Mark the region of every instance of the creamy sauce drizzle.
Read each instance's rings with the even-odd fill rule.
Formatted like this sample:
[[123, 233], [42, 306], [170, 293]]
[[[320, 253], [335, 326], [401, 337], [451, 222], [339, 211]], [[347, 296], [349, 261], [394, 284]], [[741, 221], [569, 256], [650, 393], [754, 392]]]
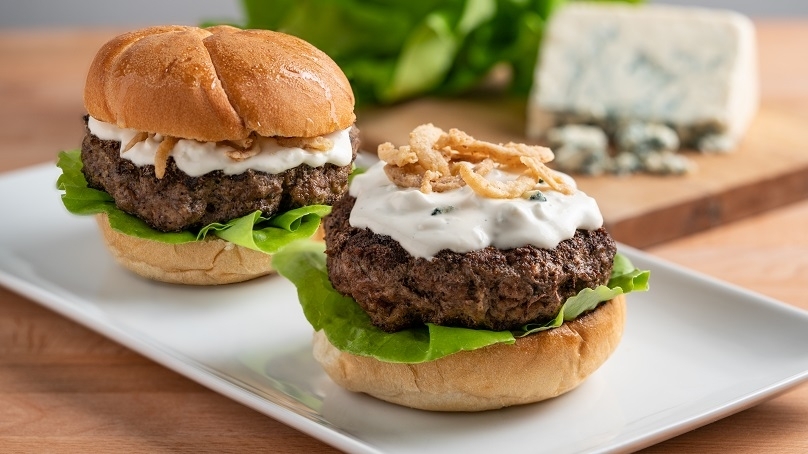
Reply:
[[[221, 170], [228, 175], [240, 174], [249, 169], [275, 174], [305, 164], [315, 168], [329, 163], [339, 166], [350, 165], [353, 153], [348, 128], [323, 136], [332, 140], [334, 145], [332, 149], [325, 151], [311, 151], [300, 148], [281, 147], [274, 138], [259, 137], [254, 146], [261, 148], [257, 154], [246, 159], [237, 161], [230, 158], [225, 153], [233, 148], [213, 142], [202, 142], [185, 139], [179, 140], [171, 153], [179, 169], [190, 176], [197, 177], [216, 170]], [[126, 129], [89, 117], [88, 126], [92, 134], [103, 140], [121, 141], [121, 151], [139, 131]], [[164, 138], [160, 135], [156, 135], [140, 142], [127, 151], [121, 153], [121, 157], [129, 160], [138, 166], [153, 165], [157, 148]]]
[[[491, 246], [501, 249], [509, 249], [530, 244], [542, 248], [554, 248], [562, 241], [573, 237], [576, 229], [595, 230], [603, 226], [603, 219], [595, 200], [576, 188], [570, 196], [545, 188], [538, 200], [520, 199], [493, 199], [480, 196], [467, 186], [446, 192], [425, 194], [416, 188], [400, 188], [389, 180], [383, 169], [385, 162], [379, 162], [353, 179], [349, 191], [357, 200], [350, 216], [350, 225], [359, 228], [368, 228], [377, 234], [388, 235], [401, 244], [411, 255], [430, 259], [442, 249], [463, 253]], [[487, 178], [494, 179], [511, 179], [517, 177], [495, 169]], [[574, 186], [574, 181], [567, 176], [569, 185]]]

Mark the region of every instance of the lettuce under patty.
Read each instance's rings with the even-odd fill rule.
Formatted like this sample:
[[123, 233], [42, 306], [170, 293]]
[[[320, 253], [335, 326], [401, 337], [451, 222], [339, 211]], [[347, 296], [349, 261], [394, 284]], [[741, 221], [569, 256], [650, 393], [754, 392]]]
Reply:
[[331, 343], [338, 349], [355, 355], [372, 357], [382, 361], [396, 363], [418, 363], [430, 361], [464, 350], [472, 350], [499, 343], [512, 344], [516, 338], [540, 331], [554, 328], [621, 294], [648, 290], [649, 271], [636, 270], [627, 257], [617, 253], [609, 283], [594, 289], [585, 289], [566, 301], [556, 318], [542, 325], [527, 325], [516, 331], [494, 331], [440, 326], [432, 324], [391, 333], [384, 332], [372, 324], [369, 317], [354, 299], [339, 294], [332, 286], [327, 275], [324, 245], [312, 242], [296, 242], [273, 256], [273, 265], [280, 274], [290, 280], [297, 288], [299, 300], [306, 318], [316, 331], [323, 330]]
[[79, 149], [59, 153], [57, 166], [63, 171], [57, 181], [57, 188], [65, 192], [61, 196], [64, 205], [70, 213], [78, 215], [90, 215], [106, 213], [112, 228], [117, 231], [135, 237], [172, 244], [177, 244], [203, 240], [206, 236], [211, 234], [235, 244], [266, 253], [274, 253], [297, 240], [309, 238], [317, 231], [322, 217], [330, 213], [332, 207], [325, 205], [312, 205], [298, 208], [270, 217], [263, 216], [260, 210], [224, 223], [213, 223], [194, 231], [189, 230], [178, 232], [162, 232], [152, 228], [142, 220], [117, 208], [112, 197], [106, 192], [90, 188], [81, 170], [83, 166]]

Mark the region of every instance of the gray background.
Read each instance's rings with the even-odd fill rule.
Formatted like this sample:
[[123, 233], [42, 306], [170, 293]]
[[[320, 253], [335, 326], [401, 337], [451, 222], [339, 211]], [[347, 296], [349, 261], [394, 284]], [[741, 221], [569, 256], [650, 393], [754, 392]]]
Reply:
[[[205, 19], [241, 19], [240, 1], [236, 0], [71, 0], [0, 0], [0, 28], [23, 27], [115, 26], [139, 26], [170, 23], [179, 24], [196, 24]], [[735, 10], [754, 17], [791, 17], [808, 15], [808, 0], [668, 0], [662, 1], [648, 0], [652, 3], [662, 3], [684, 5], [695, 5]]]

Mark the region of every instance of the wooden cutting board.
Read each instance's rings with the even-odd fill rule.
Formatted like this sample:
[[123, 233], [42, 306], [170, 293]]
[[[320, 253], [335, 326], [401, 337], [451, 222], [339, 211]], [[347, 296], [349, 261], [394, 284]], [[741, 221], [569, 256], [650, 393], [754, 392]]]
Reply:
[[[699, 166], [694, 173], [684, 176], [657, 176], [645, 175], [586, 177], [575, 176], [580, 188], [597, 199], [608, 228], [617, 240], [636, 247], [645, 247], [808, 198], [808, 81], [808, 60], [800, 43], [808, 42], [808, 27], [796, 23], [757, 23], [761, 84], [761, 106], [741, 145], [728, 154], [686, 153]], [[374, 151], [379, 143], [389, 141], [397, 145], [406, 144], [409, 131], [419, 124], [430, 122], [444, 129], [459, 128], [478, 138], [494, 142], [532, 142], [525, 137], [525, 100], [508, 99], [488, 94], [464, 99], [421, 99], [391, 107], [358, 111], [358, 122], [362, 135], [364, 149]]]

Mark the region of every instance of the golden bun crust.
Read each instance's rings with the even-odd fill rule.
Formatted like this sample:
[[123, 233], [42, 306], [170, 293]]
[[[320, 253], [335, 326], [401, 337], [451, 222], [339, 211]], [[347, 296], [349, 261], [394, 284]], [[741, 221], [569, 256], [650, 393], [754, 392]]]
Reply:
[[218, 26], [205, 29], [185, 26], [157, 26], [129, 32], [112, 39], [99, 50], [88, 72], [84, 95], [85, 107], [93, 118], [125, 128], [202, 141], [236, 140], [245, 138], [255, 131], [260, 136], [315, 137], [346, 128], [355, 122], [353, 92], [343, 72], [327, 55], [307, 42], [287, 34], [265, 30], [242, 30], [227, 26]]
[[98, 214], [96, 219], [106, 245], [118, 263], [133, 272], [146, 278], [169, 283], [196, 285], [214, 285], [241, 282], [272, 273], [271, 256], [265, 253], [242, 247], [218, 238], [210, 238], [205, 240], [173, 245], [130, 236], [116, 231], [111, 228], [106, 214]]
[[622, 336], [625, 320], [625, 297], [621, 296], [600, 305], [595, 310], [557, 328], [520, 338], [512, 345], [498, 344], [472, 351], [463, 351], [434, 361], [417, 364], [402, 364], [382, 362], [372, 358], [357, 356], [340, 351], [330, 344], [322, 330], [314, 334], [314, 357], [337, 384], [351, 391], [366, 393], [382, 400], [418, 409], [441, 411], [479, 411], [535, 402], [558, 396], [575, 388], [604, 363], [617, 347]]

